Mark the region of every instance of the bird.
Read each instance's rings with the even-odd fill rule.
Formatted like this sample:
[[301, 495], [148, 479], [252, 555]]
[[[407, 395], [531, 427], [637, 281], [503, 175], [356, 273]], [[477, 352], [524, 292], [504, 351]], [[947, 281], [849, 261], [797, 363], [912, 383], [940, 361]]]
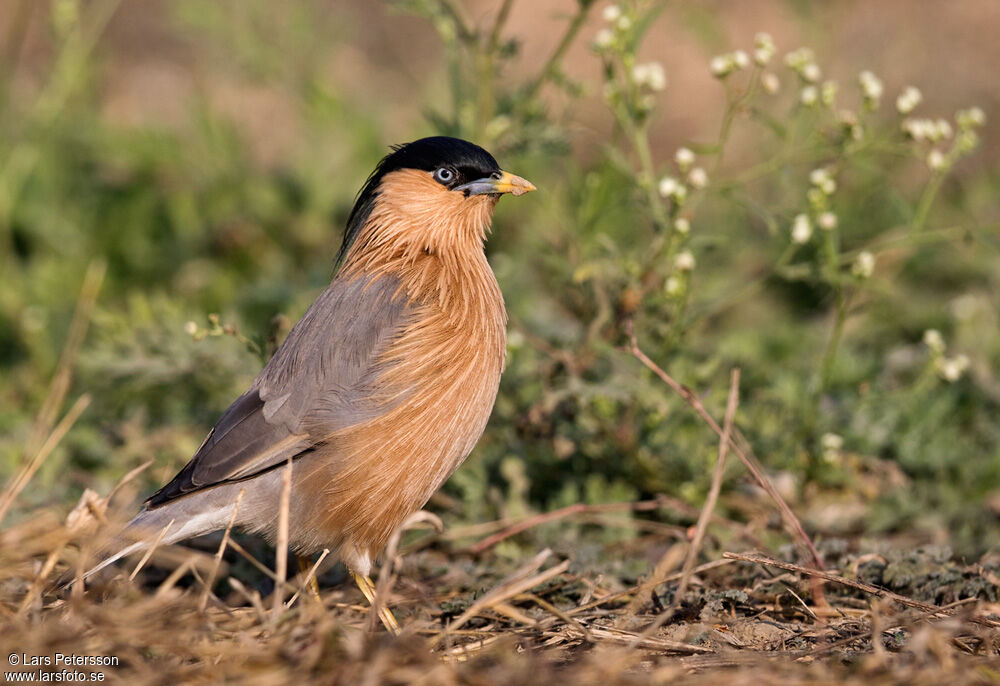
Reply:
[[[302, 557], [328, 548], [340, 558], [370, 603], [375, 604], [371, 566], [405, 518], [418, 511], [468, 456], [482, 435], [494, 405], [505, 363], [507, 318], [503, 295], [484, 251], [495, 207], [502, 194], [520, 195], [536, 189], [528, 180], [502, 170], [493, 156], [480, 146], [458, 138], [435, 135], [392, 147], [364, 183], [349, 214], [332, 280], [289, 333], [248, 389], [224, 411], [192, 458], [172, 480], [153, 494], [115, 540], [132, 541], [87, 572], [85, 577], [127, 555], [160, 543], [174, 543], [234, 525], [276, 543], [284, 467], [292, 465], [287, 530], [289, 546]], [[381, 616], [386, 627], [398, 633], [398, 625], [390, 612]]]

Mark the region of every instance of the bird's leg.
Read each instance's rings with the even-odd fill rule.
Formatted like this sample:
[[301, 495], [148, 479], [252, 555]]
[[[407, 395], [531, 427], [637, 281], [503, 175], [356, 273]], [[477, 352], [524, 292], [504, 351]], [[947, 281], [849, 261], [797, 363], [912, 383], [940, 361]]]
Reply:
[[[351, 570], [350, 573], [356, 584], [371, 605], [376, 606], [376, 588], [374, 583], [368, 576], [359, 574]], [[379, 606], [378, 615], [386, 629], [393, 635], [399, 635], [401, 630], [397, 621], [389, 608], [384, 605]]]
[[308, 576], [312, 568], [312, 564], [308, 556], [296, 555], [301, 575], [302, 574], [308, 578], [307, 587], [311, 595], [321, 604], [323, 603], [320, 593], [317, 579], [315, 574], [309, 577]]

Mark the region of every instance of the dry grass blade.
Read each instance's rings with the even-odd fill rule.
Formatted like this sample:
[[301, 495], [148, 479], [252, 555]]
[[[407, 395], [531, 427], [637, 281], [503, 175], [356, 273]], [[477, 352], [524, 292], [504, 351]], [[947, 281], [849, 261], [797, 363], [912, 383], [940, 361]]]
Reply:
[[755, 554], [726, 552], [722, 556], [727, 559], [744, 561], [778, 568], [799, 573], [808, 576], [812, 576], [847, 586], [878, 597], [889, 599], [906, 606], [916, 608], [935, 615], [940, 614], [944, 608], [917, 601], [870, 584], [849, 579], [821, 570], [817, 570]]
[[172, 527], [175, 521], [172, 518], [165, 527], [160, 532], [156, 538], [132, 571], [128, 578], [129, 581], [133, 581], [138, 573], [144, 566], [152, 556], [166, 534]]
[[234, 577], [229, 577], [228, 581], [231, 587], [233, 588], [244, 597], [256, 611], [258, 622], [263, 623], [267, 621], [267, 613], [264, 608], [259, 592], [255, 590], [251, 592], [244, 584]]
[[112, 498], [116, 495], [119, 490], [153, 464], [154, 460], [149, 460], [144, 463], [136, 467], [128, 472], [118, 481], [105, 498], [105, 501], [110, 502]]
[[[94, 260], [88, 267], [63, 349], [45, 400], [38, 414], [25, 450], [28, 461], [25, 467], [0, 498], [0, 522], [4, 519], [18, 493], [23, 489], [31, 475], [44, 458], [38, 457], [44, 446], [52, 443], [52, 428], [56, 422], [56, 418], [70, 388], [73, 366], [88, 329], [93, 309], [105, 275], [106, 263], [102, 260]], [[37, 463], [33, 469], [29, 469], [33, 463]]]
[[546, 549], [537, 555], [531, 562], [520, 569], [503, 581], [496, 587], [475, 602], [468, 609], [446, 628], [445, 634], [458, 629], [478, 613], [496, 604], [518, 595], [565, 572], [569, 565], [569, 559], [552, 568], [534, 576], [529, 576], [542, 565], [551, 554], [550, 550]]
[[490, 609], [519, 623], [532, 628], [538, 624], [536, 620], [526, 615], [517, 608], [505, 602], [497, 602], [492, 605]]
[[716, 652], [709, 648], [668, 640], [649, 637], [619, 629], [599, 627], [591, 627], [590, 633], [593, 638], [626, 645], [630, 648], [641, 648], [669, 652], [687, 654], [710, 654]]
[[203, 591], [199, 600], [199, 611], [203, 612], [205, 610], [209, 596], [217, 574], [222, 562], [223, 556], [231, 535], [231, 532], [236, 520], [240, 505], [245, 493], [245, 489], [241, 488], [235, 500], [233, 507], [233, 511], [224, 533], [223, 538], [215, 555], [212, 567], [204, 585]]
[[34, 601], [45, 582], [45, 581], [54, 568], [57, 561], [65, 546], [60, 545], [50, 553], [42, 567], [32, 584], [18, 609], [18, 616], [27, 611]]
[[668, 548], [660, 558], [654, 567], [647, 580], [636, 587], [635, 592], [628, 606], [622, 614], [619, 624], [621, 626], [631, 622], [644, 606], [650, 602], [650, 595], [656, 587], [665, 582], [674, 570], [683, 563], [690, 548], [686, 542], [678, 542]]
[[574, 629], [580, 632], [589, 642], [591, 639], [588, 628], [565, 612], [546, 600], [528, 592], [524, 596], [555, 617]]
[[173, 570], [157, 589], [154, 595], [154, 599], [163, 599], [182, 577], [190, 570], [194, 568], [197, 560], [197, 556], [191, 554], [184, 562]]
[[41, 446], [33, 455], [9, 484], [0, 501], [0, 520], [1, 522], [17, 497], [27, 485], [45, 460], [57, 446], [72, 427], [83, 412], [89, 405], [92, 399], [89, 394], [83, 394], [77, 400], [60, 422], [55, 427]]
[[287, 559], [289, 532], [289, 514], [293, 461], [290, 456], [282, 475], [283, 481], [280, 502], [276, 548], [275, 588], [272, 609], [272, 621], [278, 621], [284, 602], [284, 588], [287, 576]]
[[[319, 567], [330, 553], [330, 549], [324, 549], [305, 575], [298, 588], [286, 604], [286, 609], [291, 608], [302, 593], [313, 581]], [[317, 602], [322, 602], [322, 598], [318, 598]]]

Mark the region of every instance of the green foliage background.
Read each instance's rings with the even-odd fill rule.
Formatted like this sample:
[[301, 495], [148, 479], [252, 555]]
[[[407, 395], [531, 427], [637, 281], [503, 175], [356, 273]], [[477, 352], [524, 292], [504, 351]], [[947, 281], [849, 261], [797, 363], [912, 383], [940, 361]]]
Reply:
[[[505, 166], [535, 181], [540, 192], [501, 203], [488, 251], [512, 314], [509, 360], [493, 419], [479, 448], [445, 488], [453, 499], [436, 503], [455, 520], [479, 521], [574, 503], [620, 501], [666, 492], [700, 506], [718, 446], [715, 435], [624, 349], [631, 320], [642, 348], [721, 417], [732, 366], [744, 372], [737, 423], [812, 528], [837, 534], [905, 533], [917, 540], [945, 540], [970, 555], [1000, 542], [995, 500], [1000, 497], [1000, 330], [999, 178], [993, 169], [932, 175], [923, 162], [926, 151], [903, 139], [890, 93], [865, 121], [865, 144], [854, 144], [833, 111], [799, 105], [796, 77], [775, 57], [785, 89], [769, 99], [759, 92], [761, 70], [726, 77], [727, 110], [710, 114], [693, 148], [710, 171], [709, 185], [680, 204], [655, 192], [660, 175], [676, 174], [669, 151], [648, 142], [656, 95], [635, 82], [632, 70], [645, 30], [673, 7], [650, 2], [624, 5], [634, 23], [615, 48], [590, 56], [603, 64], [605, 83], [573, 82], [562, 69], [566, 48], [594, 38], [581, 28], [603, 9], [588, 2], [568, 6], [564, 33], [544, 48], [552, 58], [521, 74], [510, 67], [521, 46], [504, 31], [504, 10], [477, 28], [450, 1], [412, 0], [380, 9], [424, 17], [422, 40], [440, 42], [443, 63], [425, 77], [437, 85], [404, 139], [435, 133], [464, 136], [489, 147]], [[265, 163], [251, 155], [247, 134], [204, 94], [194, 94], [183, 127], [124, 126], [109, 119], [101, 101], [103, 35], [117, 3], [55, 0], [46, 19], [52, 51], [34, 90], [16, 88], [18, 63], [7, 54], [0, 90], [0, 476], [15, 474], [48, 390], [88, 266], [107, 265], [89, 333], [75, 364], [70, 400], [86, 392], [94, 399], [17, 503], [22, 514], [39, 505], [68, 506], [86, 486], [105, 493], [124, 472], [151, 458], [148, 487], [168, 478], [191, 455], [218, 414], [251, 380], [268, 353], [329, 279], [340, 231], [356, 190], [389, 143], [385, 113], [346, 97], [324, 70], [322, 51], [352, 29], [334, 9], [312, 2], [283, 3], [280, 14], [267, 2], [172, 4], [171, 19], [204, 59], [219, 61], [248, 82], [280, 90], [291, 101], [300, 143]], [[788, 238], [794, 215], [809, 211], [809, 171], [822, 165], [837, 169], [838, 190], [829, 198], [839, 226], [796, 248]], [[607, 140], [593, 140], [574, 120], [576, 102], [602, 90], [618, 124]], [[967, 354], [970, 366], [955, 383], [941, 379], [938, 355], [921, 342], [927, 328], [941, 331], [949, 354]], [[716, 129], [732, 113], [734, 127], [752, 132], [751, 160], [720, 161], [727, 134]], [[732, 463], [722, 505], [735, 511], [756, 495]], [[713, 45], [712, 17], [681, 6], [687, 23]], [[822, 508], [861, 503], [861, 518], [824, 520]], [[858, 277], [851, 268], [862, 249], [877, 257], [872, 278]], [[693, 272], [678, 271], [676, 257], [686, 249], [697, 261]], [[691, 219], [690, 238], [670, 229], [677, 216]], [[847, 83], [839, 97], [859, 103], [856, 86]], [[843, 315], [843, 338], [830, 345], [839, 312]]]

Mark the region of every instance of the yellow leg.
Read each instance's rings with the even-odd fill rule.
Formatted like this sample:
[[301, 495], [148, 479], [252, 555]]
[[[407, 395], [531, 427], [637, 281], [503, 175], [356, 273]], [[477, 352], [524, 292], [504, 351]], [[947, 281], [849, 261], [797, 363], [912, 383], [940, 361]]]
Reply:
[[[312, 568], [313, 564], [308, 556], [296, 555], [301, 575], [308, 575]], [[323, 601], [320, 594], [317, 578], [314, 574], [309, 580], [307, 586], [310, 593], [321, 605]]]
[[[376, 588], [374, 583], [368, 576], [364, 576], [351, 571], [351, 575], [357, 585], [370, 604], [376, 606]], [[397, 621], [389, 608], [383, 605], [379, 607], [378, 616], [387, 630], [394, 635], [399, 635], [401, 630]]]

